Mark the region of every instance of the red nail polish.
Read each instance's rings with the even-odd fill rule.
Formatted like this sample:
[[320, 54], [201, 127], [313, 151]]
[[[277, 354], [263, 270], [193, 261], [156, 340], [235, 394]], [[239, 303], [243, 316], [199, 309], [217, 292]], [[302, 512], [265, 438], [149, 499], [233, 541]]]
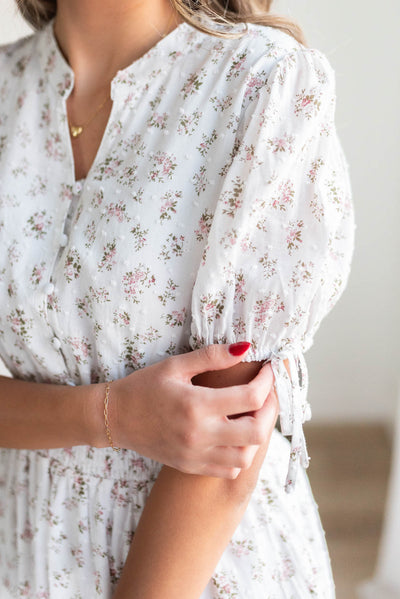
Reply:
[[238, 342], [230, 345], [228, 349], [230, 353], [234, 356], [240, 356], [244, 354], [251, 346], [251, 343], [243, 341], [244, 342]]

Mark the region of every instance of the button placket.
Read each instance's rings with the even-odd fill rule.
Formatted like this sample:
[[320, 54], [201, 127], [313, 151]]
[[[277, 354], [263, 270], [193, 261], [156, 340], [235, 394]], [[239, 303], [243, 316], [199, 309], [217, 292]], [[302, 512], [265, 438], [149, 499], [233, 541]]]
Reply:
[[[64, 250], [68, 243], [71, 227], [71, 222], [77, 206], [79, 198], [79, 195], [83, 188], [82, 182], [78, 180], [72, 187], [73, 194], [67, 211], [64, 218], [62, 232], [58, 240], [58, 250], [57, 255], [53, 264], [52, 273], [58, 264], [63, 254]], [[48, 282], [44, 285], [45, 303], [45, 310], [47, 321], [51, 331], [51, 336], [50, 340], [52, 345], [55, 350], [62, 353], [62, 340], [57, 336], [55, 327], [51, 317], [51, 310], [49, 310], [49, 305], [50, 299], [55, 290], [55, 285], [51, 274]]]
[[57, 336], [53, 336], [51, 340], [53, 345], [53, 346], [57, 351], [61, 349], [61, 343], [60, 339]]
[[44, 289], [46, 296], [50, 296], [54, 292], [55, 288], [54, 284], [50, 282], [46, 284]]

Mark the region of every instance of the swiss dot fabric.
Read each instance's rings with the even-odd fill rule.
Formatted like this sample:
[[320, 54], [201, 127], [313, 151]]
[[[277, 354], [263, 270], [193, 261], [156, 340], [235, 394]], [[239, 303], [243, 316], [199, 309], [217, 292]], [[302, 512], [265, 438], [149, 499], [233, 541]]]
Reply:
[[[0, 49], [0, 276], [0, 354], [14, 378], [77, 385], [119, 378], [164, 358], [209, 344], [249, 340], [253, 344], [245, 360], [271, 361], [280, 405], [281, 433], [291, 436], [291, 444], [275, 429], [253, 496], [201, 599], [334, 598], [334, 590], [324, 533], [303, 466], [309, 461], [302, 426], [311, 414], [307, 399], [307, 369], [304, 357], [324, 316], [334, 306], [346, 286], [353, 250], [354, 222], [347, 168], [334, 126], [335, 87], [333, 71], [320, 51], [306, 49], [282, 32], [253, 24], [240, 39], [222, 39], [199, 32], [184, 22], [137, 61], [115, 75], [111, 87], [113, 107], [100, 148], [85, 181], [76, 181], [65, 103], [74, 86], [74, 74], [56, 43], [52, 21], [40, 32]], [[54, 599], [111, 598], [143, 507], [162, 466], [132, 451], [75, 447], [40, 451], [0, 449], [0, 596], [4, 598]], [[289, 360], [290, 378], [282, 360]]]

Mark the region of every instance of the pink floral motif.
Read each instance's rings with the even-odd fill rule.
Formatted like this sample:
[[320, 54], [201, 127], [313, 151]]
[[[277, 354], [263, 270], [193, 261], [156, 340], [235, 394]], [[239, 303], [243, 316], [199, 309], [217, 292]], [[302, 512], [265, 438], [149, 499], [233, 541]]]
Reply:
[[283, 135], [272, 138], [268, 140], [268, 145], [271, 149], [274, 154], [279, 153], [285, 153], [292, 154], [294, 150], [294, 146], [295, 138], [294, 136], [287, 133], [283, 133]]
[[235, 556], [239, 558], [243, 556], [248, 556], [254, 551], [254, 547], [252, 541], [244, 539], [242, 540], [230, 540], [230, 548], [232, 552]]
[[16, 104], [17, 109], [21, 109], [24, 106], [27, 95], [26, 91], [25, 91], [22, 93], [17, 97]]
[[61, 97], [65, 96], [66, 91], [71, 87], [72, 83], [71, 77], [69, 73], [65, 73], [63, 79], [64, 80], [57, 84], [57, 86], [58, 92]]
[[144, 352], [139, 349], [136, 344], [135, 340], [127, 338], [124, 341], [124, 348], [122, 353], [119, 358], [119, 362], [123, 362], [125, 369], [128, 373], [144, 367], [143, 360], [144, 356]]
[[177, 236], [172, 233], [170, 233], [167, 238], [165, 243], [162, 246], [160, 254], [158, 256], [159, 259], [165, 261], [170, 260], [174, 257], [178, 257], [182, 256], [184, 251], [184, 247], [185, 237], [182, 235]]
[[27, 317], [24, 310], [20, 308], [15, 308], [17, 309], [11, 311], [7, 316], [7, 319], [10, 324], [12, 332], [19, 336], [22, 340], [26, 342], [30, 340], [31, 336], [29, 332], [33, 325], [33, 320]]
[[166, 152], [158, 151], [153, 157], [153, 166], [149, 173], [148, 177], [149, 181], [161, 182], [172, 179], [175, 170], [177, 166], [175, 156]]
[[43, 210], [39, 212], [36, 212], [31, 216], [27, 219], [27, 224], [24, 229], [27, 236], [32, 236], [37, 239], [43, 239], [48, 232], [48, 228], [52, 222], [52, 218], [47, 216], [47, 210]]
[[118, 324], [120, 326], [126, 326], [130, 325], [131, 319], [130, 315], [127, 311], [115, 310], [113, 316], [113, 322], [114, 324]]
[[198, 111], [194, 111], [193, 113], [189, 114], [184, 113], [179, 119], [178, 129], [177, 130], [180, 135], [191, 135], [196, 132], [198, 126], [202, 115], [202, 113]]
[[217, 139], [217, 131], [214, 129], [209, 136], [204, 134], [202, 136], [202, 141], [198, 147], [197, 148], [197, 149], [203, 157], [206, 157], [212, 145]]
[[97, 165], [95, 174], [93, 179], [99, 180], [103, 180], [103, 178], [115, 178], [119, 174], [119, 170], [122, 164], [123, 164], [123, 160], [115, 154], [113, 153], [108, 155], [105, 160], [101, 163]]
[[277, 259], [271, 258], [269, 252], [267, 252], [259, 258], [259, 262], [263, 267], [263, 272], [264, 278], [269, 279], [277, 274]]
[[[75, 360], [77, 364], [87, 364], [91, 353], [92, 346], [87, 337], [81, 337], [83, 338], [69, 336], [64, 341], [69, 344], [72, 350]], [[79, 475], [76, 479], [76, 484], [82, 485], [84, 482], [82, 478]]]
[[25, 527], [23, 531], [20, 536], [21, 540], [27, 541], [31, 541], [33, 539], [34, 535], [34, 531], [33, 531], [31, 522], [27, 520], [25, 524]]
[[72, 185], [63, 183], [61, 186], [61, 190], [59, 196], [60, 201], [63, 202], [71, 202], [72, 200], [73, 194], [72, 189]]
[[111, 203], [106, 206], [105, 211], [102, 216], [105, 218], [107, 223], [114, 217], [120, 223], [125, 222], [123, 221], [129, 222], [131, 219], [129, 215], [127, 214], [126, 205], [124, 202], [120, 201], [120, 202]]
[[173, 327], [182, 326], [185, 322], [187, 316], [186, 312], [186, 308], [184, 308], [180, 310], [173, 310], [169, 313], [164, 316], [165, 322], [168, 326]]
[[232, 96], [228, 95], [221, 98], [217, 97], [219, 96], [214, 96], [210, 98], [210, 102], [213, 104], [215, 112], [223, 112], [228, 109], [232, 106], [233, 100]]
[[47, 307], [49, 310], [53, 310], [56, 312], [61, 312], [61, 308], [59, 302], [59, 298], [55, 295], [57, 294], [53, 293], [47, 297]]
[[86, 227], [84, 231], [84, 235], [87, 241], [85, 243], [85, 248], [90, 248], [93, 244], [96, 238], [97, 228], [96, 222], [93, 219]]
[[156, 111], [154, 111], [150, 116], [148, 120], [148, 125], [151, 126], [158, 128], [162, 130], [166, 129], [167, 125], [168, 117], [168, 113], [164, 112], [165, 113], [161, 114]]
[[34, 265], [30, 278], [30, 281], [33, 285], [38, 286], [41, 281], [43, 277], [43, 275], [46, 270], [46, 263], [47, 262], [43, 261], [39, 264]]
[[235, 278], [235, 301], [239, 301], [241, 302], [245, 301], [246, 298], [248, 294], [246, 286], [247, 281], [243, 272], [243, 270], [240, 270], [240, 272], [236, 273]]
[[270, 291], [263, 300], [257, 300], [253, 308], [254, 314], [254, 321], [256, 325], [265, 330], [268, 326], [269, 321], [270, 321], [275, 313], [285, 310], [285, 306], [279, 295], [274, 293]]
[[138, 251], [145, 246], [148, 240], [148, 237], [149, 229], [145, 229], [141, 228], [139, 224], [131, 228], [130, 232], [133, 236], [134, 240], [134, 247], [135, 251]]
[[240, 247], [243, 253], [252, 252], [252, 253], [256, 252], [256, 247], [254, 243], [255, 242], [252, 242], [250, 233], [247, 233], [240, 241]]
[[206, 190], [207, 185], [209, 182], [207, 176], [207, 170], [205, 166], [203, 166], [205, 165], [201, 166], [198, 172], [194, 174], [192, 180], [195, 190], [196, 194], [199, 196], [200, 194]]
[[64, 272], [66, 280], [70, 283], [75, 279], [79, 277], [81, 270], [80, 256], [77, 250], [73, 248], [71, 248], [68, 253], [65, 259], [64, 268]]
[[235, 56], [233, 60], [226, 76], [226, 80], [229, 81], [232, 79], [239, 77], [240, 73], [245, 70], [245, 64], [247, 56], [247, 51], [245, 51]]
[[167, 282], [167, 284], [164, 293], [158, 296], [158, 298], [161, 302], [163, 306], [166, 306], [167, 302], [171, 300], [171, 301], [175, 301], [176, 299], [176, 291], [179, 286], [175, 283], [174, 283], [173, 279], [169, 278]]
[[195, 231], [196, 239], [199, 241], [203, 241], [207, 236], [210, 230], [213, 217], [212, 212], [206, 209], [202, 214], [200, 219], [198, 223], [198, 227]]
[[284, 211], [293, 204], [295, 192], [293, 182], [289, 179], [280, 183], [278, 187], [277, 194], [272, 198], [271, 203], [272, 208], [277, 209]]
[[233, 187], [232, 191], [227, 191], [222, 194], [221, 198], [225, 206], [222, 212], [232, 218], [234, 218], [237, 212], [241, 207], [243, 203], [243, 197], [242, 197], [244, 186], [244, 181], [240, 177], [236, 177], [233, 182]]
[[304, 223], [301, 219], [297, 221], [291, 222], [290, 221], [287, 227], [287, 231], [286, 242], [289, 254], [292, 255], [293, 251], [298, 250], [302, 241], [302, 228], [304, 227]]
[[237, 582], [232, 573], [223, 570], [220, 572], [215, 573], [211, 580], [212, 580], [212, 584], [216, 593], [216, 599], [230, 599], [239, 598], [238, 590], [238, 586]]
[[307, 174], [307, 176], [310, 182], [315, 183], [316, 179], [317, 179], [318, 173], [321, 168], [324, 164], [324, 162], [320, 157], [312, 162], [311, 166]]
[[200, 296], [200, 308], [201, 314], [205, 317], [207, 322], [210, 324], [212, 323], [214, 319], [217, 320], [221, 317], [225, 307], [226, 296], [224, 292], [219, 292], [215, 294], [208, 293], [210, 294]]
[[290, 280], [289, 285], [295, 288], [302, 288], [304, 283], [312, 283], [313, 279], [313, 275], [315, 264], [311, 261], [307, 263], [303, 260], [299, 260], [296, 264], [293, 270], [292, 276]]
[[176, 208], [179, 200], [182, 196], [182, 192], [178, 191], [174, 192], [168, 191], [162, 196], [162, 204], [160, 208], [160, 220], [163, 221], [171, 220], [172, 216], [176, 213]]
[[52, 72], [54, 70], [56, 61], [56, 54], [55, 50], [52, 50], [49, 54], [47, 58], [45, 69], [45, 72], [48, 73]]
[[47, 157], [53, 159], [57, 161], [62, 161], [65, 156], [63, 149], [62, 140], [60, 133], [54, 133], [49, 136], [46, 140], [45, 145], [45, 149]]
[[126, 273], [123, 277], [123, 286], [124, 292], [128, 299], [135, 303], [139, 303], [139, 296], [145, 291], [143, 290], [155, 284], [155, 276], [151, 273], [149, 268], [144, 266], [143, 264], [139, 264], [134, 270]]
[[185, 99], [189, 96], [194, 94], [198, 92], [203, 84], [203, 80], [205, 76], [205, 69], [201, 68], [198, 72], [195, 72], [189, 75], [182, 88], [181, 87], [181, 92], [183, 95], [183, 99]]
[[41, 128], [45, 128], [50, 126], [51, 122], [51, 116], [50, 103], [46, 102], [41, 113], [41, 117], [39, 127]]
[[104, 198], [104, 192], [100, 189], [95, 192], [91, 200], [91, 205], [96, 208], [101, 206], [103, 204]]
[[321, 93], [318, 93], [315, 88], [311, 89], [308, 92], [304, 89], [296, 95], [296, 99], [294, 113], [297, 116], [304, 116], [308, 120], [313, 119], [319, 111], [321, 107]]
[[98, 270], [100, 271], [104, 270], [111, 271], [117, 263], [115, 259], [117, 253], [116, 246], [116, 242], [115, 238], [112, 242], [108, 242], [103, 248], [103, 255], [101, 260], [98, 264]]

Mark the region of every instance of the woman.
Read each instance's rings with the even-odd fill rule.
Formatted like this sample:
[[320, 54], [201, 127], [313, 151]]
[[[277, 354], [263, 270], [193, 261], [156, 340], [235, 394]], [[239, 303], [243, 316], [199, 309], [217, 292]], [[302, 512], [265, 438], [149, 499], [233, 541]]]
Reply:
[[[301, 424], [310, 417], [304, 356], [322, 319], [343, 292], [348, 276], [353, 244], [353, 216], [346, 166], [334, 127], [334, 77], [323, 55], [303, 47], [296, 27], [268, 13], [270, 2], [232, 2], [192, 0], [101, 0], [19, 0], [20, 11], [39, 29], [34, 35], [0, 49], [0, 81], [1, 315], [0, 353], [14, 378], [0, 380], [0, 541], [1, 597], [152, 599], [335, 597], [324, 534], [303, 467], [309, 463]], [[275, 428], [278, 400], [282, 433], [291, 436], [291, 446]]]

